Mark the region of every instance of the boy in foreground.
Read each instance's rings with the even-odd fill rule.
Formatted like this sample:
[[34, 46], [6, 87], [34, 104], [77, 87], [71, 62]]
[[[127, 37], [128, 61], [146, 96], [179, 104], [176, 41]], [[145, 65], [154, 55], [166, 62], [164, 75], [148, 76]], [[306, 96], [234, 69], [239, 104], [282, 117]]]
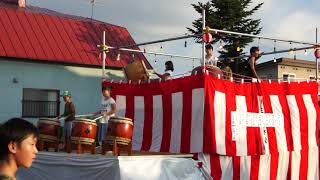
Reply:
[[16, 173], [19, 167], [30, 168], [34, 159], [35, 159], [38, 152], [36, 146], [38, 135], [39, 134], [38, 130], [34, 125], [27, 121], [19, 118], [14, 118], [9, 120], [0, 126], [0, 180], [15, 180]]

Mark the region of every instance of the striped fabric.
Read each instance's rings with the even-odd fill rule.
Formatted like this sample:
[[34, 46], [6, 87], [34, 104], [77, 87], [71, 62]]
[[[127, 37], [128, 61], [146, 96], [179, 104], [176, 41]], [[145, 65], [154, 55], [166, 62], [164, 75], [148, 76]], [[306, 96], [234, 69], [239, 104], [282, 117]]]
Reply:
[[259, 180], [319, 180], [319, 152], [318, 148], [314, 148], [307, 151], [300, 151], [282, 152], [275, 154], [271, 154], [256, 156], [222, 156], [210, 154], [206, 154], [200, 153], [197, 155], [199, 160], [204, 163], [203, 167], [206, 172], [209, 173], [214, 180], [252, 180], [250, 179]]
[[[318, 86], [316, 82], [290, 83], [270, 83], [266, 82], [245, 84], [237, 84], [229, 81], [221, 80], [205, 75], [198, 75], [168, 81], [142, 84], [130, 84], [103, 82], [103, 86], [112, 86], [113, 90], [112, 94], [116, 101], [118, 110], [117, 115], [134, 119], [133, 150], [180, 153], [196, 153], [200, 152], [231, 156], [243, 156], [269, 154], [282, 152], [307, 150], [317, 148], [318, 116], [317, 91]], [[258, 113], [261, 108], [267, 113], [283, 113], [284, 121], [282, 127], [243, 127], [239, 129], [239, 137], [236, 141], [232, 139], [231, 115], [232, 111], [254, 112]]]

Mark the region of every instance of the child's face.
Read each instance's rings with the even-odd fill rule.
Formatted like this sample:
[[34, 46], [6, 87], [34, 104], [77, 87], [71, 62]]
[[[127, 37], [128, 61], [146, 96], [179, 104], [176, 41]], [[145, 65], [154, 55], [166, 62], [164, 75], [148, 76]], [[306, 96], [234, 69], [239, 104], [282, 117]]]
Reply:
[[110, 96], [110, 91], [108, 90], [104, 90], [102, 93], [104, 97], [109, 98]]
[[38, 152], [37, 148], [36, 147], [37, 139], [34, 135], [30, 135], [25, 139], [24, 139], [21, 143], [16, 145], [15, 153], [14, 151], [13, 153], [18, 166], [21, 166], [27, 168], [31, 167], [33, 161], [36, 157], [36, 155]]
[[258, 57], [260, 53], [259, 49], [258, 51], [257, 49], [253, 54], [254, 57]]
[[206, 50], [206, 54], [209, 55], [213, 55], [213, 49], [209, 48], [207, 49]]
[[63, 96], [64, 101], [66, 102], [70, 101], [71, 97], [69, 96]]

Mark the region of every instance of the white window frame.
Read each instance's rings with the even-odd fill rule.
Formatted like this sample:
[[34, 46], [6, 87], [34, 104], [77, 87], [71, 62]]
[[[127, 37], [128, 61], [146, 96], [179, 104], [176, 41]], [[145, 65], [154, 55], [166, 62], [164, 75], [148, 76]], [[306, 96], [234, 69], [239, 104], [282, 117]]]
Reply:
[[[27, 118], [52, 117], [57, 117], [60, 113], [60, 90], [52, 89], [48, 89], [28, 88], [23, 88], [22, 101], [22, 117]], [[33, 91], [38, 92], [36, 91], [52, 92], [56, 94], [56, 99], [52, 100], [49, 100], [29, 99], [25, 94], [26, 91]]]
[[[293, 81], [296, 77], [296, 74], [295, 73], [291, 73], [283, 72], [282, 75], [282, 80], [285, 81], [292, 80], [290, 77], [290, 76], [294, 76], [293, 79]], [[285, 75], [288, 75], [288, 78], [289, 79], [285, 80], [283, 76]]]

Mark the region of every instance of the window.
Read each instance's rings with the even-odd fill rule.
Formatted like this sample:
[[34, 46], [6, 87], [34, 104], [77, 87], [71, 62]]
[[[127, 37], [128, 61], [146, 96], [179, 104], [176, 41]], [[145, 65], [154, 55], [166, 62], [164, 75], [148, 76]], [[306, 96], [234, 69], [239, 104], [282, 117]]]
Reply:
[[314, 75], [310, 75], [309, 78], [311, 80], [316, 80], [316, 77]]
[[262, 75], [258, 77], [263, 80], [267, 80], [268, 78], [268, 76], [266, 75]]
[[293, 79], [295, 79], [296, 75], [294, 74], [287, 73], [283, 73], [283, 81], [287, 81]]
[[23, 90], [22, 111], [22, 117], [55, 117], [59, 115], [60, 113], [59, 111], [60, 107], [59, 94], [59, 90], [52, 90], [36, 89], [24, 88]]

